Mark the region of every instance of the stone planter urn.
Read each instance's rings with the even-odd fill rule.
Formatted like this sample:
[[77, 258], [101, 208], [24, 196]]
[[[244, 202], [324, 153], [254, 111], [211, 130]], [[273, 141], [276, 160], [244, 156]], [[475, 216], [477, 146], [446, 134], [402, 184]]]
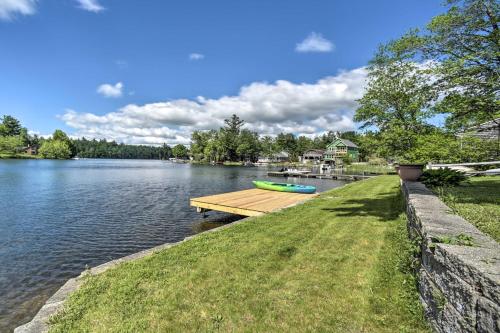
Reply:
[[399, 164], [396, 168], [398, 174], [402, 180], [413, 181], [417, 181], [420, 176], [422, 175], [424, 166], [426, 164]]

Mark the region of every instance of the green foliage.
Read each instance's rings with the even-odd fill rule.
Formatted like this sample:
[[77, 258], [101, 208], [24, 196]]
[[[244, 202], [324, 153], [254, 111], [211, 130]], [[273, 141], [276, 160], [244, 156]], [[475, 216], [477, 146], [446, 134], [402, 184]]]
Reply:
[[342, 157], [343, 164], [347, 166], [352, 164], [353, 161], [351, 156], [348, 154]]
[[359, 101], [359, 107], [356, 111], [354, 119], [363, 123], [363, 127], [374, 126], [378, 129], [379, 155], [399, 160], [409, 160], [413, 158], [412, 153], [418, 145], [418, 137], [430, 131], [431, 127], [425, 122], [432, 114], [429, 109], [436, 93], [430, 89], [430, 77], [424, 68], [409, 60], [409, 54], [402, 52], [394, 42], [381, 47], [368, 68], [368, 84], [364, 95]]
[[70, 140], [66, 133], [59, 129], [56, 129], [53, 134], [52, 137], [53, 140], [57, 140], [65, 142], [69, 142]]
[[123, 159], [169, 159], [172, 155], [171, 148], [165, 144], [159, 147], [139, 145], [127, 145], [122, 143], [120, 144], [114, 141], [100, 140], [88, 140], [85, 138], [80, 138], [82, 139], [70, 140], [74, 148], [74, 155], [83, 158], [100, 158]]
[[425, 170], [419, 180], [426, 185], [431, 186], [456, 186], [467, 179], [463, 172], [458, 171], [447, 168], [441, 168], [439, 169], [429, 170]]
[[71, 156], [71, 150], [67, 142], [62, 141], [58, 140], [45, 140], [42, 144], [39, 150], [39, 154], [44, 158], [53, 159], [69, 159]]
[[22, 127], [19, 121], [15, 118], [9, 115], [4, 115], [1, 119], [0, 132], [0, 136], [17, 136], [21, 134]]
[[443, 293], [436, 287], [432, 286], [431, 295], [432, 293], [432, 298], [435, 304], [437, 309], [440, 311], [442, 311], [445, 307], [447, 303], [447, 300]]
[[472, 139], [457, 139], [449, 134], [425, 123], [428, 118], [437, 113], [446, 114], [446, 126], [455, 133], [470, 126], [500, 117], [498, 69], [500, 65], [499, 1], [491, 0], [449, 0], [446, 4], [451, 5], [447, 13], [435, 17], [423, 31], [414, 29], [399, 39], [382, 46], [370, 63], [368, 87], [355, 116], [355, 120], [364, 122], [364, 126], [374, 126], [378, 132], [374, 137], [380, 145], [370, 152], [386, 158], [409, 162], [446, 161], [471, 161], [486, 160], [498, 157], [499, 141], [485, 141], [479, 145]]
[[445, 113], [451, 115], [447, 120], [447, 125], [452, 128], [462, 128], [496, 118], [500, 115], [500, 106], [498, 99], [500, 84], [498, 77], [500, 42], [500, 35], [498, 26], [500, 7], [499, 2], [495, 0], [448, 0], [449, 10], [445, 13], [434, 17], [425, 29], [421, 31], [414, 29], [397, 41], [398, 48], [410, 54], [415, 61], [427, 61], [430, 72], [438, 79], [433, 81], [433, 90], [439, 92], [440, 97], [435, 106], [436, 112]]
[[[284, 151], [288, 153], [292, 162], [298, 161], [298, 158], [310, 149], [325, 149], [327, 145], [335, 139], [335, 133], [331, 132], [326, 133], [313, 139], [303, 136], [298, 137], [291, 133], [280, 133], [274, 138], [270, 136], [265, 136], [261, 137], [255, 132], [242, 128], [244, 121], [234, 114], [231, 118], [225, 120], [226, 126], [218, 130], [202, 131], [194, 131], [191, 136], [191, 145], [190, 149], [191, 155], [196, 162], [236, 162], [251, 161], [255, 162], [260, 156], [266, 157], [270, 157], [274, 154]], [[359, 135], [354, 132], [345, 132], [340, 135], [347, 138], [356, 143], [359, 142]]]
[[387, 161], [384, 159], [379, 157], [373, 156], [368, 158], [368, 164], [370, 165], [379, 166], [383, 166], [387, 165]]
[[180, 159], [181, 158], [186, 158], [188, 155], [188, 150], [185, 146], [181, 144], [177, 144], [172, 148], [172, 152], [173, 156]]
[[448, 236], [440, 237], [434, 240], [435, 243], [440, 243], [453, 245], [470, 246], [474, 246], [474, 240], [472, 236], [461, 233], [462, 234], [460, 234], [456, 236]]
[[18, 136], [0, 136], [0, 153], [7, 154], [14, 154], [18, 152], [22, 149], [23, 145], [23, 141], [21, 137], [22, 136], [16, 135]]

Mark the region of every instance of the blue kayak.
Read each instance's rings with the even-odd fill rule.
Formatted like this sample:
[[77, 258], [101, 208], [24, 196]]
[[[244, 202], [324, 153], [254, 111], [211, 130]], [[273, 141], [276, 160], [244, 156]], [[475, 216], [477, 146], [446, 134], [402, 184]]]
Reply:
[[266, 181], [253, 181], [253, 183], [257, 188], [262, 189], [275, 191], [286, 192], [296, 193], [311, 194], [316, 192], [316, 187], [312, 186], [305, 185], [301, 185], [282, 183], [278, 183]]

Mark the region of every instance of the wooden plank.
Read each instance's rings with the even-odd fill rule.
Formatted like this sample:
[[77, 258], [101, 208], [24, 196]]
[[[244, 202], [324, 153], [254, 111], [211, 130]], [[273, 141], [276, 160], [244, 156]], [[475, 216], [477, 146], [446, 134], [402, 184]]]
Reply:
[[270, 191], [258, 189], [245, 190], [196, 198], [192, 198], [190, 201], [191, 206], [200, 208], [220, 211], [247, 216], [257, 216], [298, 204], [317, 195]]
[[245, 216], [259, 216], [265, 214], [265, 212], [262, 212], [258, 211], [239, 208], [235, 207], [219, 205], [200, 202], [195, 201], [191, 201], [191, 206], [218, 211]]

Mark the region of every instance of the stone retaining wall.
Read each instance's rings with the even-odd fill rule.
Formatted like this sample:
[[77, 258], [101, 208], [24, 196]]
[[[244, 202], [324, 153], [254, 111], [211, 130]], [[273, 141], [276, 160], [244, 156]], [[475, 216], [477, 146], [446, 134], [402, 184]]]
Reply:
[[[421, 183], [404, 181], [401, 186], [405, 196], [410, 237], [420, 244], [421, 251], [418, 275], [420, 297], [425, 309], [426, 316], [434, 329], [438, 332], [500, 332], [500, 245], [462, 218], [452, 213], [450, 208]], [[457, 245], [467, 243], [472, 239], [473, 246]]]

